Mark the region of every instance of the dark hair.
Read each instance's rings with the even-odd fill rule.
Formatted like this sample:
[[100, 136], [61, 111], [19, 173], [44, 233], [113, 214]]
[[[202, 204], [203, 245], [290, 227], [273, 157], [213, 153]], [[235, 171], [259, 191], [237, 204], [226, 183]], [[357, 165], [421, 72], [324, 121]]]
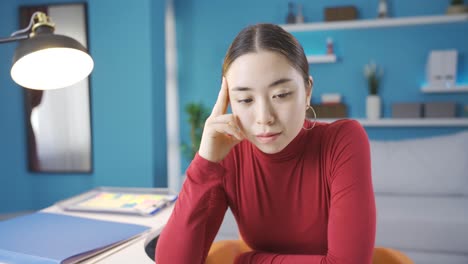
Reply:
[[302, 47], [296, 38], [279, 26], [272, 24], [256, 24], [244, 28], [236, 37], [229, 47], [225, 57], [222, 69], [222, 73], [224, 77], [234, 60], [245, 54], [265, 50], [277, 52], [285, 56], [285, 57], [294, 68], [298, 70], [303, 77], [306, 88], [309, 83], [309, 66]]

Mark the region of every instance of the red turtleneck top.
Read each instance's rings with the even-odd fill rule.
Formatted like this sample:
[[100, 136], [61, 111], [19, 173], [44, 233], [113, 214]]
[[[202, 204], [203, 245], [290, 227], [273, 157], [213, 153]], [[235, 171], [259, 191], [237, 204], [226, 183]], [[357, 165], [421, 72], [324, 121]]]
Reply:
[[[229, 205], [236, 219], [240, 234], [253, 251], [239, 255], [235, 263], [307, 263], [311, 264], [339, 263], [362, 264], [371, 263], [375, 237], [376, 212], [371, 177], [369, 142], [365, 131], [358, 122], [350, 120], [341, 120], [330, 124], [318, 122], [312, 130], [301, 130], [294, 140], [279, 153], [265, 154], [248, 141], [244, 140], [233, 148], [221, 163], [210, 162], [197, 155], [187, 170], [187, 176], [172, 214], [159, 239], [156, 250], [156, 264], [181, 263], [204, 263], [206, 256], [220, 226]], [[311, 127], [311, 121], [306, 121], [304, 126]]]

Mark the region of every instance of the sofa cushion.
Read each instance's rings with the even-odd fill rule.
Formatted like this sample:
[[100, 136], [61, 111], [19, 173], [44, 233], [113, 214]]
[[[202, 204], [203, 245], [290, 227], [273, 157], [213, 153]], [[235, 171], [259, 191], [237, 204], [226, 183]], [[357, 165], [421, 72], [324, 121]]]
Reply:
[[376, 195], [377, 217], [377, 223], [376, 246], [393, 247], [403, 249], [409, 249], [428, 252], [449, 252], [468, 256], [468, 213], [468, 197], [454, 197], [442, 196], [438, 197], [408, 196]]
[[463, 194], [468, 195], [468, 131], [464, 131], [447, 135], [437, 136], [427, 138], [409, 139], [394, 141], [381, 141], [371, 140], [372, 178], [373, 176], [374, 192], [379, 193], [410, 194], [437, 195], [458, 195]]

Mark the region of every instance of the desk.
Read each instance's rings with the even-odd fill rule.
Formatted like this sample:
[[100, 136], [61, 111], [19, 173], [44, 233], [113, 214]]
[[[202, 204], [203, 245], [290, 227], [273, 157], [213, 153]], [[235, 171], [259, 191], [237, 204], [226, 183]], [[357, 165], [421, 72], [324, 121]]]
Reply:
[[128, 215], [97, 213], [90, 213], [65, 211], [55, 205], [41, 210], [43, 212], [56, 213], [102, 220], [114, 221], [118, 222], [135, 224], [139, 224], [151, 227], [151, 230], [143, 235], [125, 243], [82, 262], [84, 264], [111, 264], [134, 263], [149, 264], [154, 263], [146, 254], [145, 247], [154, 237], [158, 235], [168, 220], [174, 207], [174, 204], [158, 212], [155, 216], [147, 217]]

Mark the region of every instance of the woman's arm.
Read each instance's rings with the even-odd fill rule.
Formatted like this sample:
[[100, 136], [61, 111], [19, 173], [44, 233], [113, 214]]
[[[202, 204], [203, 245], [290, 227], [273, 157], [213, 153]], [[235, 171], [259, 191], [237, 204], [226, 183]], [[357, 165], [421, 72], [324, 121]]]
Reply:
[[341, 121], [339, 125], [331, 126], [325, 142], [328, 146], [325, 154], [327, 161], [326, 167], [329, 172], [329, 182], [331, 194], [331, 204], [328, 225], [328, 251], [326, 255], [285, 255], [254, 251], [242, 254], [236, 260], [236, 264], [255, 263], [280, 263], [285, 264], [292, 263], [299, 264], [303, 263], [314, 264], [345, 264], [371, 264], [375, 239], [376, 211], [371, 176], [370, 150], [367, 136], [361, 125], [355, 121]]
[[238, 118], [231, 114], [226, 113], [229, 103], [227, 80], [223, 77], [218, 97], [211, 114], [205, 122], [199, 150], [187, 171], [187, 176], [171, 217], [162, 232], [156, 247], [156, 263], [160, 264], [197, 263], [204, 263], [210, 247], [221, 224], [227, 208], [227, 200], [223, 185], [225, 169], [221, 164], [234, 146], [241, 142], [244, 136], [237, 122]]
[[224, 168], [218, 163], [208, 161], [197, 154], [187, 170], [187, 176], [171, 216], [167, 224], [164, 228], [157, 243], [155, 259], [157, 264], [200, 263], [204, 263], [208, 252], [211, 245], [221, 224], [227, 208], [226, 196], [223, 187]]

